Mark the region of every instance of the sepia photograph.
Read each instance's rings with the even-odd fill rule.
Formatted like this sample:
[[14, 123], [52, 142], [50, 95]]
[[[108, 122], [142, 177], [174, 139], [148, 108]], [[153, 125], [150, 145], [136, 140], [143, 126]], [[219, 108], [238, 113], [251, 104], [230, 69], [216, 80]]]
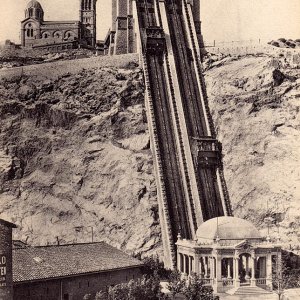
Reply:
[[0, 300], [300, 300], [300, 0], [0, 0]]

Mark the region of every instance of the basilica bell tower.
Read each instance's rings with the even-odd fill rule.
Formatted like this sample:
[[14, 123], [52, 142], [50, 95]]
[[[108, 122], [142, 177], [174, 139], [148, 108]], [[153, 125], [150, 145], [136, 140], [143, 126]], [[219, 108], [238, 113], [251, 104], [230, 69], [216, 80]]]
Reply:
[[96, 44], [96, 4], [97, 0], [80, 0], [80, 9], [79, 14], [81, 25], [81, 35], [80, 42], [85, 45], [94, 48]]

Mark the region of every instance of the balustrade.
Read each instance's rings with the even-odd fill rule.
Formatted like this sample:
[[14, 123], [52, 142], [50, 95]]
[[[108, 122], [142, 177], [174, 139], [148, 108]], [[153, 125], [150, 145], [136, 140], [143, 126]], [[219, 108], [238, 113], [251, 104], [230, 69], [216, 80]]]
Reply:
[[256, 284], [257, 286], [262, 285], [266, 285], [266, 278], [259, 278], [257, 279], [256, 280]]

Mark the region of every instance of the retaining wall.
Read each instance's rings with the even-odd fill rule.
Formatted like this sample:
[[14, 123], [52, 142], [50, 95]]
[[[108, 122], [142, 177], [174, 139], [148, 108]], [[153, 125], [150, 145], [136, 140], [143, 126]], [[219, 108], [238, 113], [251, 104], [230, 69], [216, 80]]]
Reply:
[[287, 61], [291, 64], [295, 66], [300, 66], [300, 49], [280, 48], [269, 45], [262, 45], [256, 44], [258, 45], [251, 45], [233, 46], [227, 47], [229, 46], [215, 47], [208, 47], [205, 49], [208, 53], [219, 55], [217, 54], [230, 55], [253, 55], [266, 54], [275, 57], [285, 57]]

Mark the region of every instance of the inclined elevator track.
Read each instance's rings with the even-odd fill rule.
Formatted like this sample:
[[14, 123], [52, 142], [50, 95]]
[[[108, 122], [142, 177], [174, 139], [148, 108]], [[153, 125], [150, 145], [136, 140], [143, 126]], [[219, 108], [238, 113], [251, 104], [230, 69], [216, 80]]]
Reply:
[[[167, 89], [166, 75], [162, 63], [164, 59], [164, 52], [159, 53], [148, 51], [143, 45], [143, 51], [146, 52], [145, 58], [149, 76], [149, 81], [153, 110], [155, 118], [156, 129], [158, 134], [157, 139], [162, 164], [161, 169], [165, 186], [167, 202], [170, 218], [172, 225], [172, 236], [175, 241], [179, 231], [185, 238], [191, 238], [192, 234], [189, 225], [187, 210], [186, 197], [184, 193], [183, 180], [179, 167], [179, 161], [175, 135], [175, 129], [172, 122], [172, 114], [170, 104], [170, 96]], [[147, 39], [146, 32], [147, 29], [157, 27], [154, 5], [154, 1], [145, 0], [139, 2], [137, 5], [140, 30], [143, 39]]]
[[[172, 258], [174, 266], [176, 260], [175, 251], [175, 244], [178, 234], [187, 239], [193, 239], [197, 228], [196, 214], [201, 214], [203, 221], [219, 216], [232, 214], [222, 168], [221, 145], [216, 139], [214, 128], [208, 105], [204, 80], [193, 34], [192, 25], [188, 11], [188, 5], [186, 0], [136, 0], [137, 12], [143, 58], [144, 70], [148, 100], [148, 113], [151, 117], [153, 130], [153, 141], [155, 150], [158, 173], [161, 183], [163, 213], [166, 230]], [[170, 34], [170, 43], [167, 47], [161, 18], [166, 18]], [[190, 176], [195, 178], [198, 200], [193, 198]], [[169, 50], [173, 52], [175, 76], [171, 70], [168, 55]], [[188, 137], [189, 146], [188, 151], [183, 142], [183, 126], [185, 126]], [[185, 124], [180, 121], [177, 104], [179, 100], [181, 105]], [[165, 16], [161, 16], [160, 7], [164, 4]], [[174, 93], [174, 84], [178, 85], [179, 95]], [[187, 157], [191, 157], [193, 170], [187, 162]], [[196, 211], [196, 207], [200, 207], [200, 211]]]

